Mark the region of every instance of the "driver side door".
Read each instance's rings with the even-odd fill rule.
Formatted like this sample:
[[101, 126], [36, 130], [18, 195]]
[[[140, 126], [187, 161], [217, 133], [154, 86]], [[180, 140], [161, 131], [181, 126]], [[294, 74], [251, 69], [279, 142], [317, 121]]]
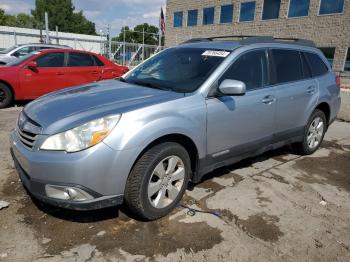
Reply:
[[265, 49], [250, 50], [240, 55], [219, 79], [217, 86], [227, 79], [238, 80], [244, 82], [246, 86], [246, 93], [241, 96], [230, 96], [226, 95], [210, 97], [206, 100], [207, 108], [207, 151], [209, 164], [215, 164], [249, 154], [258, 150], [271, 143], [275, 126], [274, 120], [276, 111], [276, 101], [274, 88], [268, 86], [268, 72], [267, 53]]

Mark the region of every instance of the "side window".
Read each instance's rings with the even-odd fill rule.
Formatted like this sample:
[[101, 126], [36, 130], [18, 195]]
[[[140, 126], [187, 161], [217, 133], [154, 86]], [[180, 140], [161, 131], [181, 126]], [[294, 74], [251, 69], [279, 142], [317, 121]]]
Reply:
[[64, 53], [62, 52], [59, 52], [55, 53], [48, 53], [41, 56], [35, 60], [37, 63], [39, 68], [40, 67], [53, 67], [51, 68], [58, 67], [63, 67], [64, 65]]
[[266, 55], [265, 50], [258, 50], [254, 51], [250, 51], [249, 53], [244, 54], [237, 59], [224, 74], [221, 78], [219, 82], [220, 83], [226, 79], [238, 80], [244, 82], [246, 85], [247, 91], [255, 89], [262, 88], [267, 82], [267, 70]]
[[303, 79], [303, 72], [300, 54], [299, 55], [299, 51], [294, 50], [278, 49], [271, 50], [274, 67], [274, 76], [272, 80], [272, 84], [278, 84], [296, 81]]
[[305, 53], [306, 55], [307, 60], [309, 63], [311, 70], [313, 78], [314, 77], [320, 76], [325, 74], [328, 72], [328, 68], [323, 61], [317, 54], [311, 53]]
[[89, 54], [74, 52], [69, 52], [68, 64], [66, 65], [69, 67], [81, 67], [94, 66], [94, 61], [90, 55]]
[[35, 49], [34, 47], [26, 46], [27, 47], [23, 47], [18, 50], [14, 53], [13, 52], [13, 56], [18, 57], [24, 56], [34, 51]]
[[305, 79], [311, 78], [312, 76], [311, 70], [309, 65], [308, 64], [305, 53], [301, 52], [300, 53], [300, 54], [302, 62], [303, 75]]
[[92, 55], [92, 56], [95, 61], [95, 65], [98, 66], [104, 66], [104, 63], [98, 58], [96, 56]]

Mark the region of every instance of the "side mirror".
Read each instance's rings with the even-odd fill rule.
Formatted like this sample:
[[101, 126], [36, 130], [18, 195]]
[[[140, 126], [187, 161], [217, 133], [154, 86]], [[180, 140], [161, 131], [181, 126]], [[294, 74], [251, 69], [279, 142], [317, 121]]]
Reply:
[[37, 62], [36, 61], [32, 61], [28, 63], [27, 66], [29, 69], [36, 70], [38, 66]]
[[246, 86], [244, 82], [236, 80], [226, 79], [220, 85], [218, 89], [221, 94], [232, 96], [240, 96], [245, 94], [246, 90]]

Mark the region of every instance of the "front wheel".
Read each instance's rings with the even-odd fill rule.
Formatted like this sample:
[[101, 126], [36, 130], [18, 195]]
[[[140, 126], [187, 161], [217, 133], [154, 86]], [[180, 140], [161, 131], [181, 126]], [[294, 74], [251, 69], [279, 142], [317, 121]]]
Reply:
[[294, 148], [297, 153], [303, 155], [309, 155], [315, 152], [320, 146], [323, 140], [327, 127], [327, 121], [324, 112], [320, 110], [316, 109], [311, 116], [306, 127], [304, 131], [303, 141], [294, 145]]
[[13, 94], [10, 88], [6, 85], [2, 83], [0, 83], [0, 109], [8, 107], [13, 101]]
[[155, 146], [144, 153], [136, 163], [128, 178], [125, 193], [125, 202], [131, 212], [142, 218], [149, 220], [153, 220], [166, 215], [179, 203], [186, 189], [191, 172], [190, 158], [186, 149], [179, 144], [171, 142], [167, 142]]

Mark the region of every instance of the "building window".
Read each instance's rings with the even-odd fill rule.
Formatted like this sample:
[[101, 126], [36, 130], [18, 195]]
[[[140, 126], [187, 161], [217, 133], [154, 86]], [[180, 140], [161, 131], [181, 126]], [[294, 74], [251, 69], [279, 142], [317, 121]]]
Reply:
[[344, 0], [320, 0], [320, 8], [319, 13], [320, 15], [333, 14], [341, 13], [343, 12], [344, 4]]
[[262, 19], [265, 20], [274, 19], [278, 19], [279, 15], [280, 6], [281, 0], [264, 0], [263, 7]]
[[289, 8], [288, 17], [299, 17], [308, 16], [309, 10], [310, 0], [290, 0], [289, 4]]
[[350, 71], [350, 48], [348, 48], [347, 53], [345, 64], [344, 69], [344, 71]]
[[182, 27], [183, 19], [183, 12], [175, 12], [174, 15], [174, 27]]
[[233, 5], [225, 5], [221, 6], [220, 23], [231, 23], [233, 20]]
[[197, 25], [198, 11], [199, 10], [190, 10], [189, 9], [188, 14], [187, 26], [195, 26]]
[[241, 3], [240, 14], [240, 20], [241, 22], [248, 21], [254, 21], [255, 17], [255, 14], [256, 2], [254, 1], [250, 2], [245, 2]]
[[334, 57], [335, 53], [335, 49], [336, 48], [332, 47], [321, 48], [323, 47], [319, 48], [323, 53], [327, 59], [330, 65], [333, 66]]
[[210, 7], [208, 8], [204, 8], [203, 11], [203, 25], [207, 25], [215, 23], [214, 22], [214, 13], [215, 9], [214, 7]]

